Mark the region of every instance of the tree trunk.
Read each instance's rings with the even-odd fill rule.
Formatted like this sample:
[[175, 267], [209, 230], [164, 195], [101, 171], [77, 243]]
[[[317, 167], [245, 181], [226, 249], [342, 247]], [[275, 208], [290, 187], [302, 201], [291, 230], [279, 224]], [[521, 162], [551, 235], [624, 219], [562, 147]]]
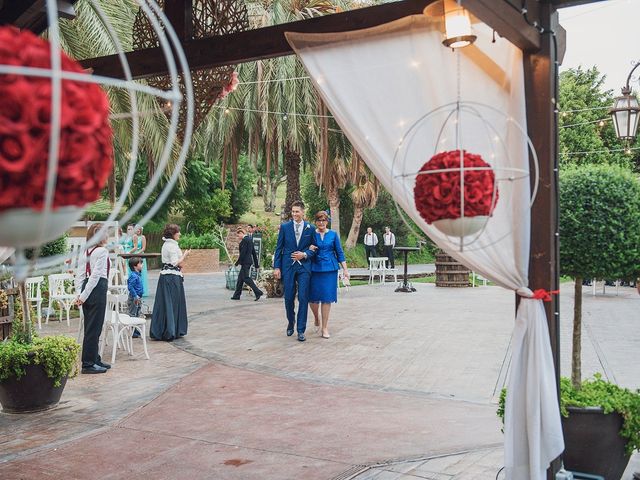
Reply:
[[301, 200], [300, 181], [300, 169], [301, 159], [299, 153], [290, 149], [288, 144], [285, 150], [286, 192], [285, 204], [281, 216], [284, 222], [291, 219], [291, 206], [293, 202]]
[[362, 221], [364, 212], [364, 207], [359, 205], [354, 205], [354, 211], [353, 218], [351, 226], [347, 240], [345, 244], [345, 248], [354, 248], [357, 242]]
[[334, 230], [340, 237], [340, 201], [339, 192], [337, 188], [331, 188], [328, 192], [328, 199], [331, 217], [331, 229]]
[[265, 190], [265, 182], [262, 176], [260, 175], [257, 180], [256, 189], [256, 195], [259, 196], [264, 196]]
[[581, 324], [582, 302], [582, 277], [575, 277], [574, 296], [574, 309], [573, 332], [572, 357], [572, 373], [571, 375], [572, 383], [575, 389], [579, 390], [581, 386]]
[[277, 192], [279, 186], [281, 182], [280, 180], [274, 179], [274, 180], [270, 182], [269, 205], [270, 210], [266, 211], [273, 212], [276, 210]]

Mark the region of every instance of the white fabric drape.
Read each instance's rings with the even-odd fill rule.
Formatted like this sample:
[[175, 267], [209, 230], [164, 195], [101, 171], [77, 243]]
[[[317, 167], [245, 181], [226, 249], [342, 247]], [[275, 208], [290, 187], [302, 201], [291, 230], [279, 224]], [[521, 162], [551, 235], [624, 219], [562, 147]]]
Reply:
[[[287, 33], [287, 38], [308, 71], [322, 98], [346, 135], [374, 173], [402, 208], [435, 243], [449, 254], [499, 285], [517, 292], [525, 298], [533, 296], [528, 284], [530, 226], [530, 198], [529, 177], [520, 173], [529, 171], [526, 129], [522, 52], [503, 38], [492, 43], [491, 30], [481, 25], [475, 27], [478, 39], [473, 46], [454, 52], [442, 46], [439, 24], [420, 14], [377, 27], [348, 33], [314, 34]], [[505, 424], [505, 462], [508, 479], [544, 480], [549, 463], [564, 450], [555, 385], [554, 371], [545, 313], [541, 300], [523, 299], [517, 312]], [[461, 140], [464, 149], [481, 155], [494, 169], [498, 181], [499, 197], [492, 216], [481, 233], [470, 240], [461, 251], [459, 238], [449, 238], [419, 216], [414, 203], [413, 188], [418, 170], [434, 153], [455, 149]], [[459, 100], [468, 105], [467, 113], [460, 117], [460, 125], [451, 121], [450, 109], [441, 107]]]

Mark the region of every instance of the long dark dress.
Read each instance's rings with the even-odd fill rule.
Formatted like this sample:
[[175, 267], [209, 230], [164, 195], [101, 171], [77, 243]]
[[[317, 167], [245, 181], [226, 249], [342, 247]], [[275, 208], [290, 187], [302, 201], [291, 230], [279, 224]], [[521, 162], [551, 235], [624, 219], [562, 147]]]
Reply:
[[162, 250], [163, 268], [159, 277], [154, 304], [150, 329], [150, 337], [157, 340], [171, 341], [187, 334], [188, 324], [186, 302], [184, 288], [184, 281], [179, 268], [174, 266], [178, 258], [182, 255], [175, 240], [165, 240]]

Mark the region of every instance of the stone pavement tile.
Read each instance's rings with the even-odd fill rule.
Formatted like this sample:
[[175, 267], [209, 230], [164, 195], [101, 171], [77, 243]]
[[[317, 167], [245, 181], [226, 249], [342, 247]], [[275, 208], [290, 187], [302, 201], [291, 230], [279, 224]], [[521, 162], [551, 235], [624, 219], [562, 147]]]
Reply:
[[395, 457], [428, 453], [432, 454], [478, 447], [499, 441], [501, 436], [493, 407], [360, 389], [303, 382], [233, 368], [210, 364], [191, 375], [174, 388], [121, 423], [123, 427], [259, 449], [268, 446], [273, 450], [349, 464], [364, 464]]
[[[5, 461], [42, 448], [51, 447], [88, 434], [96, 430], [115, 423], [151, 401], [176, 383], [182, 378], [200, 367], [206, 360], [186, 353], [164, 342], [149, 342], [150, 361], [142, 356], [132, 357], [119, 353], [116, 362], [110, 371], [102, 375], [80, 375], [68, 381], [59, 405], [54, 409], [39, 413], [24, 415], [0, 414], [0, 461]], [[136, 344], [136, 352], [142, 352], [141, 342]]]
[[98, 478], [104, 480], [204, 480], [291, 479], [326, 480], [345, 470], [346, 465], [313, 458], [291, 455], [284, 452], [273, 452], [266, 449], [249, 449], [229, 445], [210, 443], [182, 437], [119, 428], [86, 439], [82, 442], [71, 443], [47, 455], [35, 455], [7, 464], [0, 464], [0, 477], [4, 480], [58, 479], [71, 480], [82, 480]]

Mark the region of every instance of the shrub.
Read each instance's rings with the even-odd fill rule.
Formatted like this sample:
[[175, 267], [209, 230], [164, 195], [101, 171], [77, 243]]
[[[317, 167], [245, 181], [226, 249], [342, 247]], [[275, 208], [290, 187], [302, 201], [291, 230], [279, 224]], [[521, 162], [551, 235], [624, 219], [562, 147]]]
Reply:
[[200, 235], [192, 234], [186, 234], [181, 236], [180, 241], [180, 246], [182, 250], [191, 249], [210, 249], [221, 248], [219, 242], [213, 234], [204, 234]]
[[[619, 435], [627, 439], [626, 449], [629, 454], [640, 449], [640, 390], [632, 391], [603, 380], [600, 374], [595, 374], [593, 379], [583, 381], [580, 389], [575, 389], [570, 379], [561, 377], [560, 388], [560, 404], [561, 414], [565, 417], [570, 416], [567, 407], [601, 407], [605, 415], [617, 411], [623, 418], [623, 425]], [[502, 388], [497, 413], [504, 424], [504, 419], [507, 390]]]

